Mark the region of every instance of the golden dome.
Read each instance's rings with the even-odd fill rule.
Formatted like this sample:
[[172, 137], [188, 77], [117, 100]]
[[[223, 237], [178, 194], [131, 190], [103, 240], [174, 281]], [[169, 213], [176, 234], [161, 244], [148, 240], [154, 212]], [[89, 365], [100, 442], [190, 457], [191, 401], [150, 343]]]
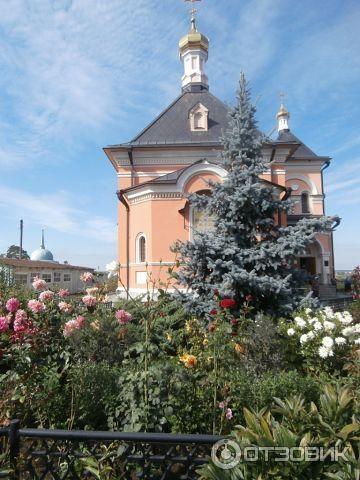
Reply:
[[188, 34], [181, 38], [179, 42], [180, 54], [184, 52], [188, 48], [194, 49], [199, 48], [207, 52], [209, 48], [209, 41], [207, 37], [199, 32], [195, 30], [191, 30]]
[[276, 116], [276, 118], [281, 118], [279, 117], [288, 116], [289, 118], [290, 114], [286, 109], [282, 103], [281, 104], [280, 109]]

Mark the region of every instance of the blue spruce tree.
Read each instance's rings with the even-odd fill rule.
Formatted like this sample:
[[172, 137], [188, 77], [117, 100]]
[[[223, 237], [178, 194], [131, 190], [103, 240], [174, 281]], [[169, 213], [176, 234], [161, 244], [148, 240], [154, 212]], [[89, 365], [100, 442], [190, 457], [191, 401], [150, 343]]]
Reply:
[[302, 299], [298, 293], [299, 282], [293, 264], [295, 258], [302, 254], [317, 232], [331, 228], [332, 218], [301, 219], [295, 226], [280, 227], [276, 221], [280, 212], [289, 212], [290, 200], [282, 200], [276, 186], [261, 179], [260, 176], [267, 168], [262, 157], [262, 147], [266, 139], [258, 132], [255, 117], [256, 108], [251, 104], [249, 87], [243, 73], [240, 80], [236, 106], [229, 114], [229, 127], [222, 139], [223, 147], [221, 162], [228, 174], [222, 183], [210, 182], [212, 194], [208, 196], [195, 194], [189, 195], [189, 202], [194, 208], [214, 217], [214, 230], [203, 232], [194, 232], [194, 240], [190, 242], [178, 242], [173, 249], [178, 252], [181, 267], [176, 275], [179, 283], [190, 292], [182, 297], [188, 308], [199, 314], [208, 312], [214, 305], [214, 292], [219, 291], [220, 295], [233, 298], [240, 305], [248, 294], [253, 297], [254, 313], [260, 311], [274, 315], [287, 315], [297, 307]]

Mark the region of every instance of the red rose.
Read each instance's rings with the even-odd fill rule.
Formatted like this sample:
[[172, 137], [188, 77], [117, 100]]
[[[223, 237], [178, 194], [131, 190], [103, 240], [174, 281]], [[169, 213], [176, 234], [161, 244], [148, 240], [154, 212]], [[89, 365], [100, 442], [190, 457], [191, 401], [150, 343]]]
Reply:
[[253, 301], [253, 296], [250, 294], [246, 296], [245, 299], [248, 303], [249, 302]]
[[220, 303], [220, 306], [225, 309], [228, 308], [233, 308], [237, 305], [236, 304], [235, 300], [226, 298], [224, 299], [222, 299]]
[[216, 309], [212, 309], [210, 312], [210, 315], [216, 315], [217, 314], [217, 310]]
[[216, 290], [215, 288], [214, 293], [215, 296], [219, 294], [219, 290], [217, 288]]
[[237, 319], [232, 319], [231, 322], [232, 325], [237, 325], [238, 322]]

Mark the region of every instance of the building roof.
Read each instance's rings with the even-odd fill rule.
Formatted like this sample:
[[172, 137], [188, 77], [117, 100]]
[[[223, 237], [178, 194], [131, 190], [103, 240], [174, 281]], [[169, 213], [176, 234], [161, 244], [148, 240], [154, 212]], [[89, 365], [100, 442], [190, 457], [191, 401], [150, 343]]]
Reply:
[[296, 159], [298, 158], [317, 157], [317, 154], [315, 153], [308, 147], [297, 137], [289, 130], [285, 130], [281, 131], [280, 130], [276, 143], [294, 143], [299, 144], [299, 146], [291, 157]]
[[[228, 124], [228, 107], [221, 101], [208, 91], [204, 90], [200, 92], [184, 92], [173, 102], [143, 130], [127, 144], [121, 144], [121, 146], [131, 146], [165, 144], [202, 144], [215, 143], [220, 145], [220, 138], [222, 135], [222, 130], [226, 128]], [[195, 132], [191, 131], [189, 127], [189, 112], [197, 103], [201, 103], [209, 110], [208, 125], [208, 130]]]
[[50, 261], [37, 261], [25, 259], [0, 258], [0, 264], [9, 266], [14, 267], [25, 267], [35, 269], [44, 269], [65, 270], [63, 269], [72, 270], [79, 270], [94, 271], [94, 269], [86, 267], [76, 266], [68, 264], [63, 264]]
[[[105, 148], [115, 148], [150, 147], [173, 146], [175, 145], [187, 147], [200, 146], [217, 146], [221, 147], [221, 138], [228, 126], [229, 120], [228, 115], [229, 111], [229, 107], [207, 90], [202, 91], [184, 92], [178, 97], [158, 116], [143, 130], [129, 142], [116, 145], [112, 145]], [[330, 157], [320, 157], [316, 154], [289, 130], [284, 130], [279, 132], [277, 140], [270, 141], [273, 145], [290, 144], [294, 145], [294, 152], [289, 159], [328, 158]], [[189, 123], [189, 111], [199, 103], [203, 104], [209, 111], [207, 131], [191, 131]]]

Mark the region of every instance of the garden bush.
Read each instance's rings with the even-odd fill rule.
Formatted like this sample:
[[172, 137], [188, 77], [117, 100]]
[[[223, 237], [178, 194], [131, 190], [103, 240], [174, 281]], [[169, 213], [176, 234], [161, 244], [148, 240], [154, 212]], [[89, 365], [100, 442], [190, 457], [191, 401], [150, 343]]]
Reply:
[[[307, 406], [303, 396], [295, 396], [284, 400], [276, 399], [271, 410], [265, 408], [256, 412], [244, 409], [245, 424], [235, 427], [232, 438], [244, 453], [245, 447], [252, 447], [252, 452], [257, 451], [258, 458], [254, 462], [245, 457], [235, 467], [228, 470], [220, 468], [235, 457], [236, 450], [233, 445], [222, 447], [217, 450], [214, 462], [200, 469], [199, 475], [202, 480], [231, 480], [235, 479], [252, 480], [266, 479], [287, 480], [295, 479], [300, 480], [321, 480], [326, 479], [353, 480], [358, 479], [360, 474], [359, 445], [360, 424], [355, 415], [355, 393], [346, 387], [334, 387], [326, 384], [318, 401]], [[304, 449], [321, 446], [326, 450], [336, 447], [339, 452], [344, 452], [344, 456], [339, 455], [336, 461], [328, 457], [323, 461], [306, 461]], [[258, 449], [269, 447], [296, 447], [295, 462], [291, 457], [286, 461], [275, 461], [276, 457], [284, 458], [284, 453], [264, 451]], [[229, 455], [220, 456], [224, 448]]]

